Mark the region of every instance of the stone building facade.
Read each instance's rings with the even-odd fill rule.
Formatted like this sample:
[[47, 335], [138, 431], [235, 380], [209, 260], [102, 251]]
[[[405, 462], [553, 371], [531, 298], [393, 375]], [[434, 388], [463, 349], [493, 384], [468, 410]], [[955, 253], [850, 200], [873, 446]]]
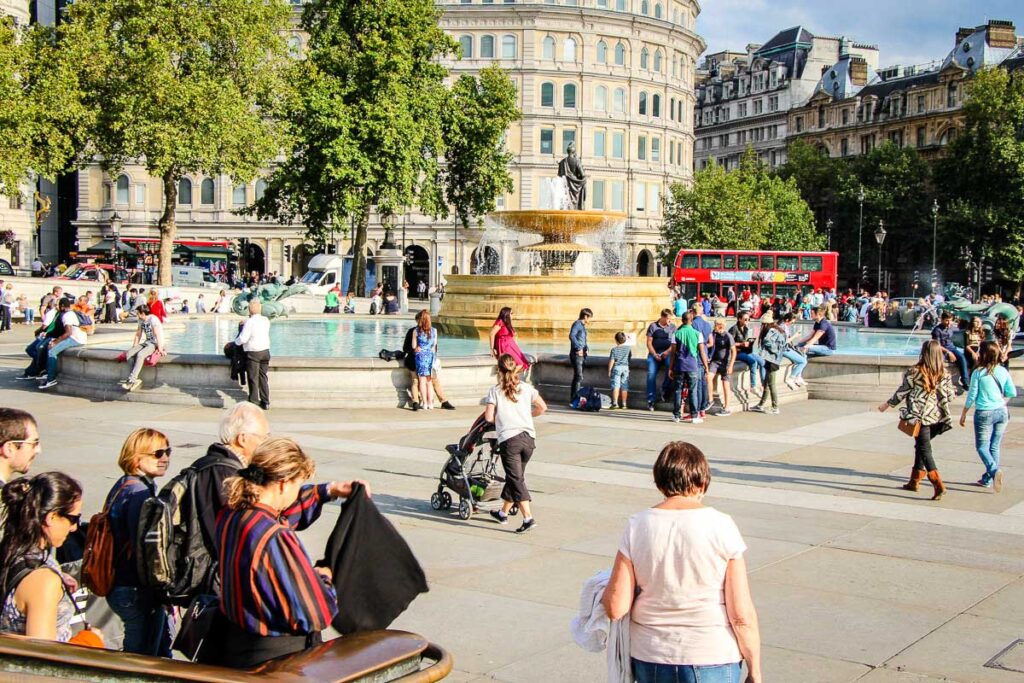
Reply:
[[874, 46], [861, 44], [842, 38], [816, 36], [801, 25], [778, 32], [767, 43], [747, 45], [746, 52], [721, 52], [706, 56], [697, 75], [695, 128], [696, 142], [694, 153], [695, 169], [701, 169], [714, 162], [728, 169], [736, 168], [747, 149], [752, 147], [762, 162], [773, 168], [786, 162], [787, 139], [791, 132], [788, 115], [792, 108], [802, 106], [813, 94], [823, 71], [843, 57], [858, 57], [873, 71], [878, 66], [878, 49]]
[[[499, 209], [539, 208], [541, 180], [553, 175], [569, 141], [574, 141], [588, 176], [587, 208], [625, 211], [628, 215], [622, 261], [617, 268], [624, 274], [658, 275], [657, 254], [663, 195], [668, 184], [692, 179], [695, 63], [705, 44], [694, 31], [699, 5], [695, 0], [534, 0], [507, 2], [441, 1], [441, 26], [461, 44], [464, 57], [450, 64], [454, 78], [499, 63], [516, 82], [523, 118], [509, 129], [505, 143], [514, 156], [511, 170], [515, 191], [499, 200]], [[314, 249], [304, 242], [302, 225], [283, 226], [231, 213], [254, 200], [265, 187], [262, 179], [235, 188], [228, 177], [197, 177], [183, 179], [177, 216], [179, 240], [227, 244], [241, 237], [248, 238], [251, 259], [268, 272], [301, 275]], [[79, 172], [78, 240], [81, 250], [110, 237], [112, 215], [119, 214], [121, 239], [156, 238], [161, 199], [159, 179], [149, 178], [141, 167], [127, 167], [121, 177], [111, 178], [96, 165]], [[433, 287], [443, 273], [473, 271], [481, 261], [506, 274], [512, 267], [512, 243], [495, 244], [486, 255], [476, 252], [482, 233], [455, 229], [453, 223], [413, 213], [397, 220], [395, 238], [406, 246], [412, 265], [407, 271], [411, 281], [424, 278]], [[374, 219], [368, 232], [371, 255], [383, 240], [384, 230]], [[350, 250], [350, 238], [339, 235], [331, 248], [344, 255]], [[303, 35], [290, 38], [294, 51], [302, 50]]]
[[790, 140], [802, 140], [814, 145], [834, 158], [865, 154], [888, 140], [901, 147], [915, 147], [924, 158], [934, 158], [955, 137], [963, 121], [962, 109], [967, 81], [981, 68], [998, 66], [1014, 69], [1024, 63], [1024, 49], [1011, 21], [991, 20], [981, 26], [958, 29], [952, 50], [943, 60], [923, 67], [890, 67], [877, 74], [868, 71], [865, 79], [862, 64], [845, 57], [823, 73], [812, 97], [803, 105], [789, 112]]

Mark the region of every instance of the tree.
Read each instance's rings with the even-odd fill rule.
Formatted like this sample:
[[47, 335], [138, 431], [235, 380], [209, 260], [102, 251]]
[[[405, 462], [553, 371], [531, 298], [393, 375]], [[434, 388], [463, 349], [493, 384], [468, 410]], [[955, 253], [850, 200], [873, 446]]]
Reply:
[[440, 161], [444, 153], [442, 120], [448, 92], [443, 81], [449, 72], [440, 59], [457, 51], [459, 45], [439, 27], [439, 11], [432, 0], [313, 0], [304, 10], [302, 24], [309, 37], [306, 59], [297, 66], [298, 97], [287, 114], [297, 147], [273, 172], [263, 199], [254, 208], [257, 215], [285, 221], [303, 220], [310, 238], [320, 243], [336, 231], [345, 232], [348, 217], [355, 219], [351, 289], [361, 293], [365, 288], [365, 255], [368, 223], [372, 209], [386, 222], [415, 203], [426, 213], [438, 215], [444, 194], [440, 180]]
[[508, 167], [514, 155], [504, 149], [504, 137], [509, 126], [522, 116], [516, 104], [517, 91], [514, 83], [500, 67], [488, 67], [480, 72], [479, 78], [466, 74], [457, 80], [450, 93], [450, 102], [445, 108], [444, 123], [445, 163], [442, 172], [446, 201], [440, 205], [440, 217], [447, 218], [451, 206], [459, 223], [467, 230], [473, 216], [479, 219], [496, 208], [496, 196], [513, 191], [514, 187]]
[[88, 130], [86, 153], [95, 154], [104, 168], [115, 172], [130, 162], [137, 162], [162, 182], [163, 211], [160, 218], [159, 283], [170, 285], [178, 182], [187, 173], [228, 174], [235, 183], [247, 182], [286, 147], [286, 138], [278, 115], [287, 96], [286, 72], [289, 62], [285, 36], [291, 9], [286, 0], [78, 0], [68, 6], [66, 20], [59, 28], [60, 59], [66, 67], [78, 63], [85, 106], [96, 115]]
[[815, 229], [813, 213], [801, 197], [794, 179], [785, 180], [770, 175], [749, 149], [738, 170], [728, 171], [714, 164], [697, 172], [692, 186], [677, 183], [671, 186], [662, 227], [663, 258], [683, 248], [695, 249], [814, 250], [824, 247], [824, 239]]

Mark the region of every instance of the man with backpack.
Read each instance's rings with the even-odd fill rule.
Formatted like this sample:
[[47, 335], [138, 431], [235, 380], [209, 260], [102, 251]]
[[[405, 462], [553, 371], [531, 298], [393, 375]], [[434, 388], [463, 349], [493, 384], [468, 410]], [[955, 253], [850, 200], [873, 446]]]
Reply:
[[85, 345], [87, 341], [86, 334], [81, 328], [78, 314], [71, 310], [71, 303], [67, 298], [61, 298], [58, 305], [58, 315], [63, 325], [64, 330], [61, 336], [53, 339], [49, 342], [46, 367], [47, 373], [46, 379], [37, 387], [44, 390], [56, 386], [59, 363], [58, 356], [69, 348]]

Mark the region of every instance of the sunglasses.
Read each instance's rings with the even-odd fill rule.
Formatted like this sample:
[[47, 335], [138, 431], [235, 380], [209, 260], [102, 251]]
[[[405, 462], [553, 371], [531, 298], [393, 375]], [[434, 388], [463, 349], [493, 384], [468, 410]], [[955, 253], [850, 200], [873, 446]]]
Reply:
[[37, 446], [41, 443], [39, 438], [31, 440], [12, 440], [7, 443], [20, 444], [25, 444], [29, 445], [33, 447]]
[[172, 447], [166, 447], [168, 448], [158, 449], [152, 453], [148, 453], [145, 455], [150, 455], [160, 459], [164, 457], [170, 457], [172, 453]]
[[57, 513], [62, 517], [63, 517], [70, 522], [72, 526], [78, 526], [81, 521], [81, 514], [72, 514], [61, 512]]

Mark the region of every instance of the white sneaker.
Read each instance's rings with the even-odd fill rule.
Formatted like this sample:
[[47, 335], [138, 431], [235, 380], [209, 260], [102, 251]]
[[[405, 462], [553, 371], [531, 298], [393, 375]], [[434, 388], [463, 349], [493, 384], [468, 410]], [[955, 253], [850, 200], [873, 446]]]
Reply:
[[799, 377], [794, 380], [799, 387], [804, 387], [806, 386], [806, 382], [802, 377]]
[[788, 377], [785, 381], [785, 385], [790, 389], [795, 391], [800, 387], [796, 383], [794, 379]]

